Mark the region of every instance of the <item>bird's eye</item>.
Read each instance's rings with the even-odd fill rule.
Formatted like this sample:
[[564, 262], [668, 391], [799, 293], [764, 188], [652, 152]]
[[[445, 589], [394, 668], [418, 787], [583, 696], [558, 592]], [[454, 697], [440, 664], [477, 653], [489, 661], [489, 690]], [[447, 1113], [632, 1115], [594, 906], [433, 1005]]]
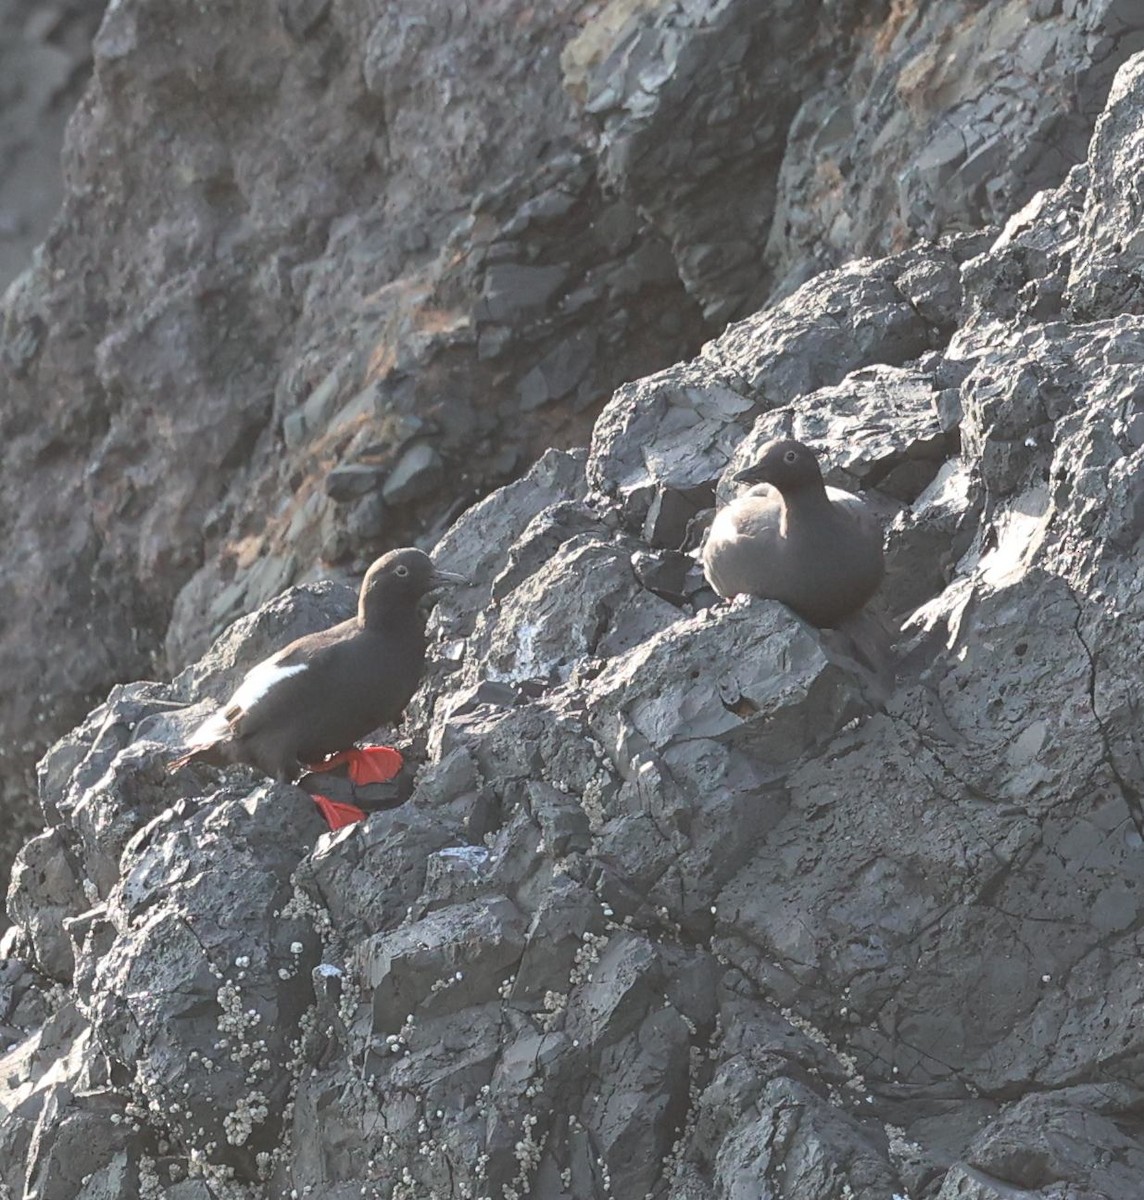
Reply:
[[409, 568], [403, 564], [397, 566], [395, 569], [395, 574], [399, 577], [405, 578], [409, 573]]
[[788, 464], [793, 464], [797, 461], [798, 455], [796, 451], [792, 449], [788, 449], [783, 455], [784, 461]]

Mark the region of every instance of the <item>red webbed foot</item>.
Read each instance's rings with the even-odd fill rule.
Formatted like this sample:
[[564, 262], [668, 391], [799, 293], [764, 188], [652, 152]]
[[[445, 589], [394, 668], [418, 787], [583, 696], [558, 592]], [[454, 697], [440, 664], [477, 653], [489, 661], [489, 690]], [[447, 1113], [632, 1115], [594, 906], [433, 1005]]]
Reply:
[[[388, 783], [401, 773], [405, 759], [394, 747], [373, 745], [352, 748], [332, 755], [318, 764], [309, 765], [297, 785], [309, 792], [332, 831], [362, 820], [367, 815], [357, 802], [374, 800], [378, 789], [370, 786]], [[378, 807], [390, 807], [394, 805], [381, 803]]]

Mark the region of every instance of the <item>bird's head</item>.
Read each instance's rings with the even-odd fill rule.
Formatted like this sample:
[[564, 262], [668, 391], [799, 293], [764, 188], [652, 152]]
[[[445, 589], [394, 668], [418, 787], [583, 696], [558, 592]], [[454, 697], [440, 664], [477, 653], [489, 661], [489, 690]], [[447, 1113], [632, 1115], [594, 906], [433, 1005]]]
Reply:
[[365, 626], [373, 626], [386, 620], [386, 615], [401, 610], [414, 611], [422, 598], [440, 588], [465, 582], [462, 576], [437, 569], [428, 555], [417, 548], [404, 548], [388, 552], [372, 564], [362, 581], [359, 599], [359, 617]]
[[795, 493], [803, 489], [821, 490], [823, 486], [822, 476], [815, 452], [803, 443], [790, 439], [770, 441], [764, 445], [754, 463], [734, 475], [733, 482], [748, 484], [768, 483], [784, 494]]

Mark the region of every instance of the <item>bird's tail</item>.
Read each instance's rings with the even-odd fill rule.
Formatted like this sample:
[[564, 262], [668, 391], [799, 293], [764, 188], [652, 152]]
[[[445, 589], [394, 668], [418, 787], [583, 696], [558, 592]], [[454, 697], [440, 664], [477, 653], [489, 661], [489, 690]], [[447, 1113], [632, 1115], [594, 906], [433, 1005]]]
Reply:
[[172, 760], [167, 765], [167, 770], [169, 774], [173, 774], [182, 768], [199, 759], [208, 747], [200, 746], [195, 746], [190, 748], [187, 752]]
[[204, 720], [191, 734], [188, 748], [185, 753], [169, 762], [167, 769], [172, 774], [193, 761], [203, 761], [215, 766], [226, 766], [226, 759], [217, 753], [219, 744], [225, 737], [229, 731], [224, 711], [220, 709]]
[[212, 742], [196, 742], [191, 744], [185, 752], [168, 762], [167, 767], [168, 774], [174, 774], [183, 767], [193, 762], [203, 762], [214, 767], [223, 767], [228, 765], [228, 760], [221, 751], [218, 743]]

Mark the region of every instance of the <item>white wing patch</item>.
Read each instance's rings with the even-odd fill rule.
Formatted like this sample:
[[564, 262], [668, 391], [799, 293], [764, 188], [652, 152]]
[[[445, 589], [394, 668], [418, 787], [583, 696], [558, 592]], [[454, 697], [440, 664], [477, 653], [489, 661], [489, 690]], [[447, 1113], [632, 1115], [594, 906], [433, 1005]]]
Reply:
[[225, 738], [229, 732], [229, 727], [223, 709], [219, 709], [203, 721], [194, 731], [188, 740], [188, 745], [193, 748], [209, 746]]
[[308, 665], [304, 663], [287, 666], [283, 666], [273, 660], [267, 660], [257, 665], [248, 672], [231, 698], [224, 706], [223, 711], [248, 711], [274, 687], [285, 679], [306, 670]]
[[205, 747], [227, 739], [232, 734], [232, 722], [248, 710], [282, 680], [308, 669], [305, 663], [288, 666], [283, 666], [272, 659], [258, 664], [248, 672], [231, 698], [201, 723], [190, 737], [189, 744], [193, 747]]

